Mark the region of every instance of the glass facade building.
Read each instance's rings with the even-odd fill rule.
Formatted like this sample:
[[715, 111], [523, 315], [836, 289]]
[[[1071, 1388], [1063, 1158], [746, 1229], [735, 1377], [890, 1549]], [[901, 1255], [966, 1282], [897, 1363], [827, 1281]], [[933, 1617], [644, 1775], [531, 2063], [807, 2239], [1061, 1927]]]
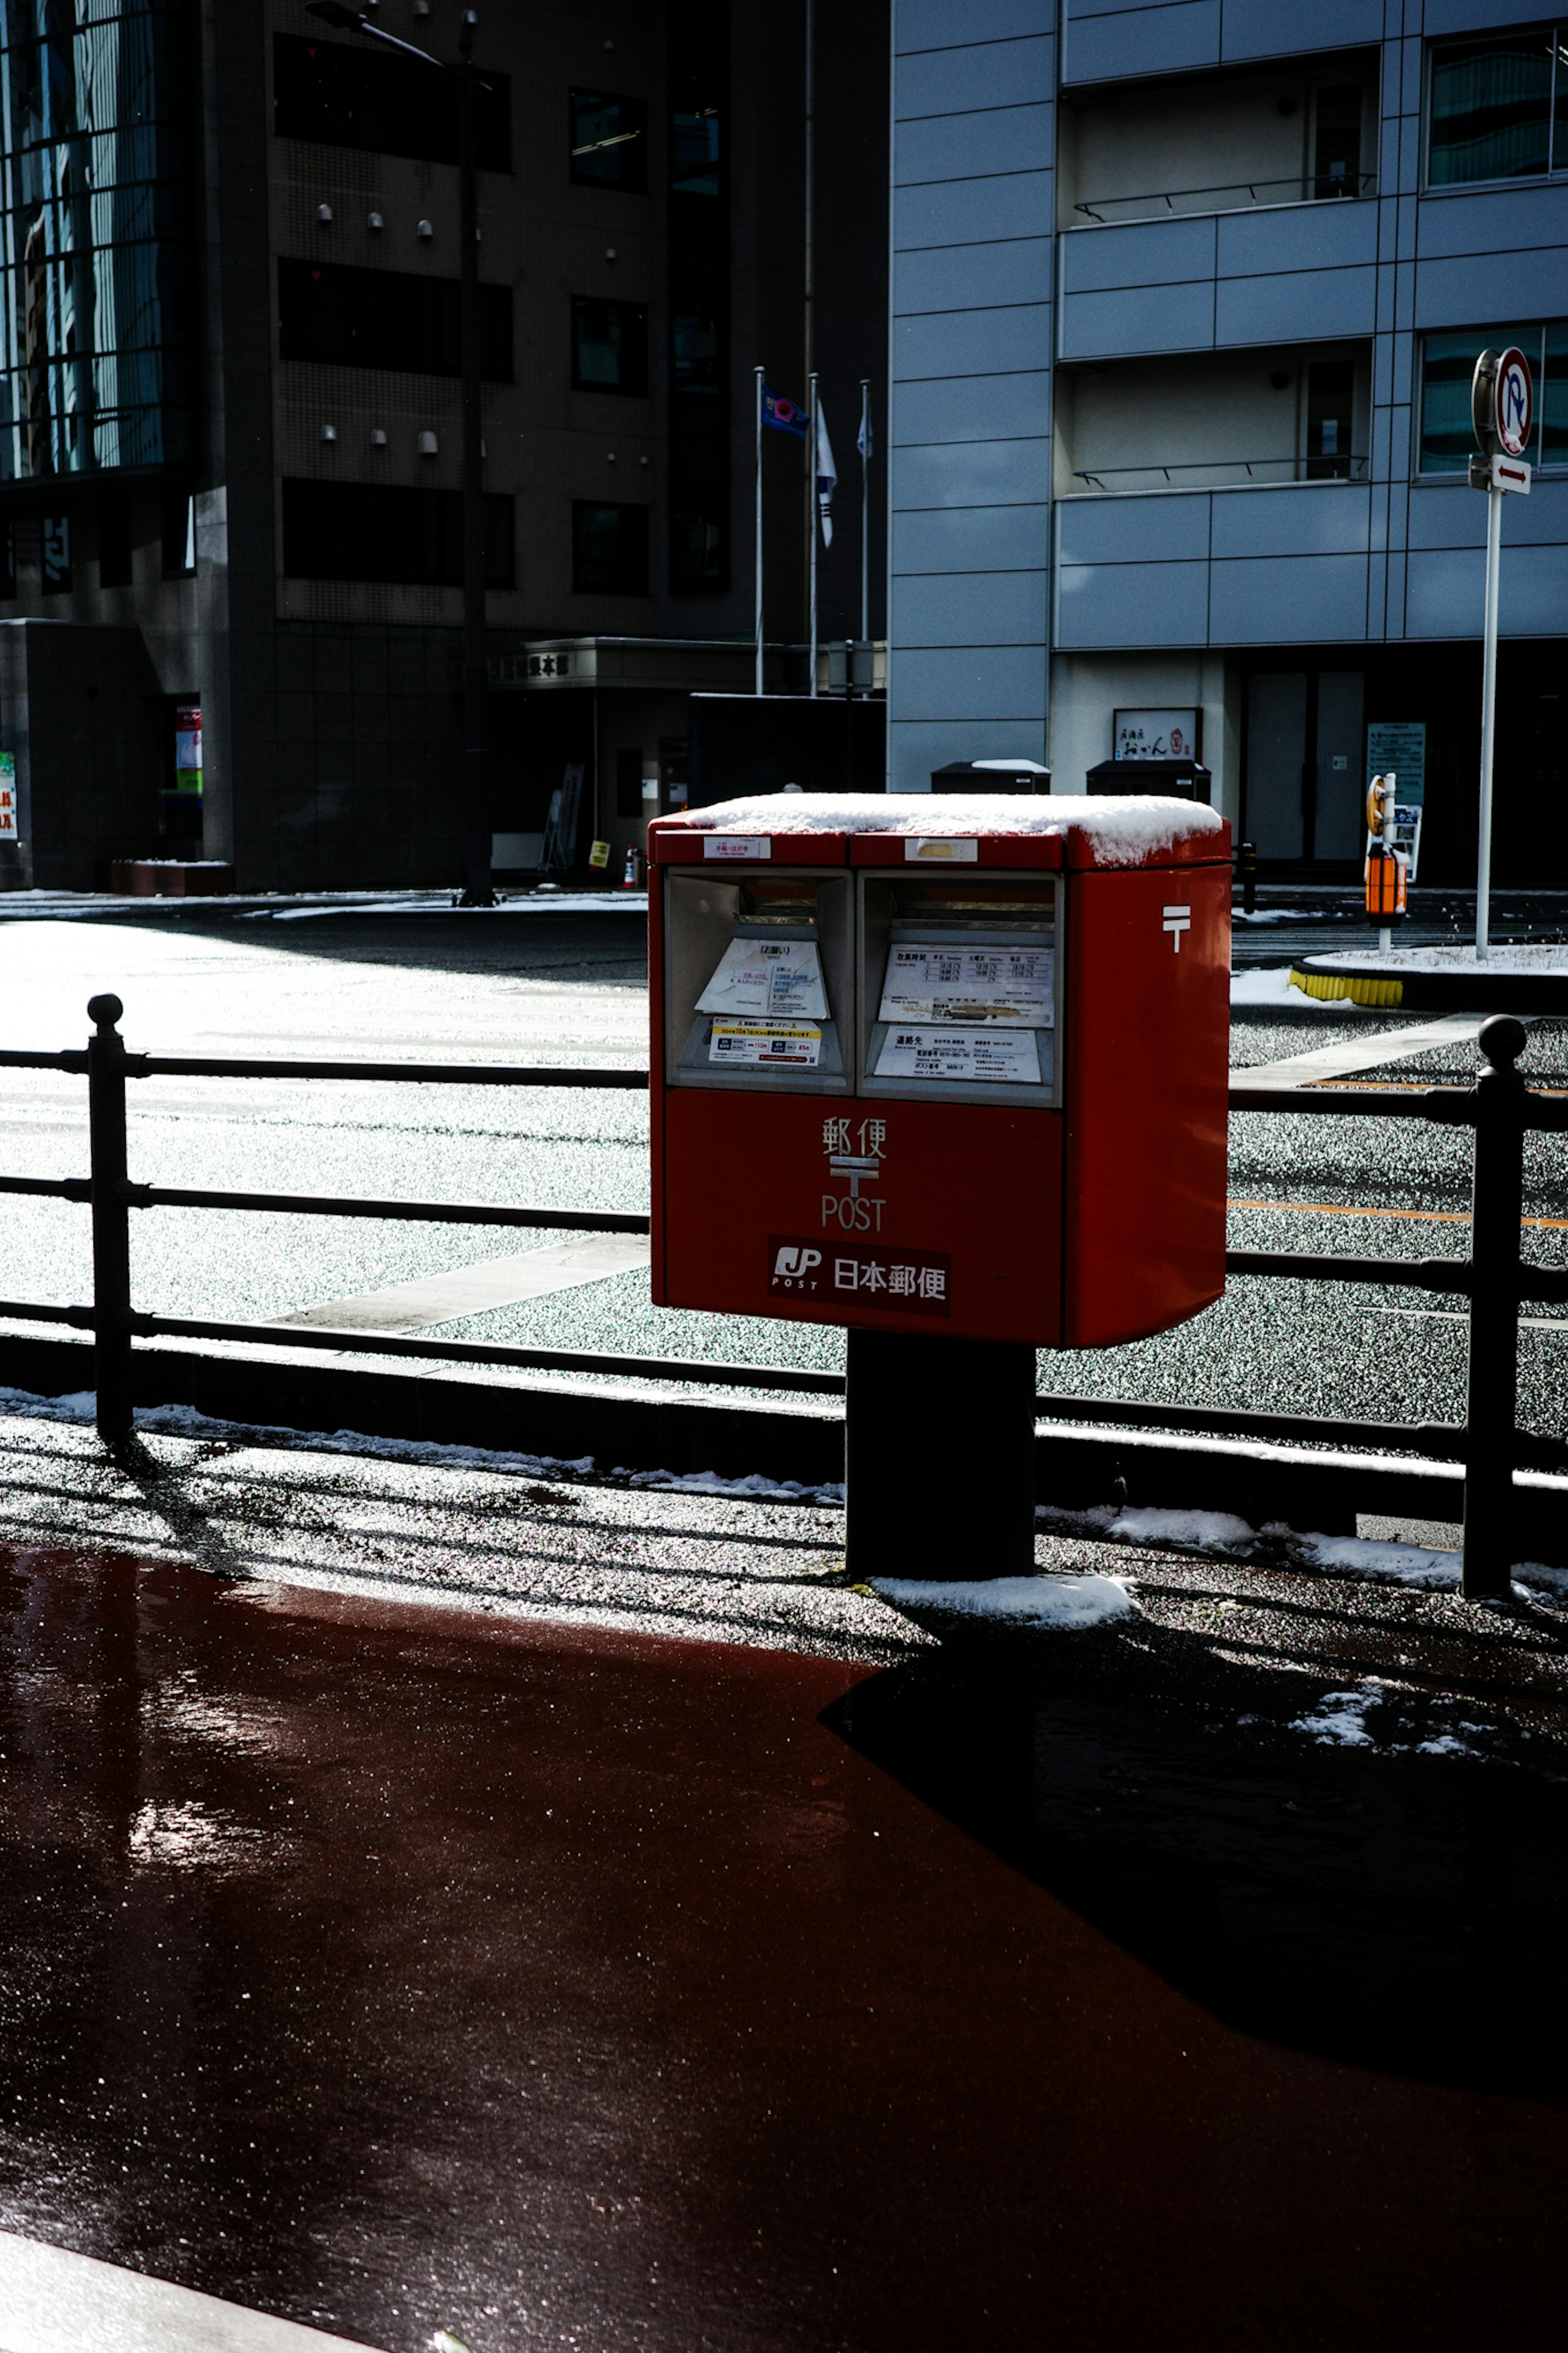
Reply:
[[185, 16], [177, 0], [0, 0], [0, 166], [4, 220], [0, 316], [0, 480], [25, 480], [179, 465], [191, 455], [194, 248], [187, 147]]

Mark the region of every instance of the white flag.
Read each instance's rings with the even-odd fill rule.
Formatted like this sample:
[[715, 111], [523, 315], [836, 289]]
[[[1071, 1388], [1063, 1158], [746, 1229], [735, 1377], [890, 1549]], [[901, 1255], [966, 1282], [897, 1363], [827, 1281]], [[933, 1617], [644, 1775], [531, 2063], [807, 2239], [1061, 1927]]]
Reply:
[[816, 411], [816, 488], [824, 546], [831, 545], [833, 532], [830, 506], [837, 478], [824, 409], [818, 401]]
[[858, 450], [863, 460], [869, 461], [872, 455], [872, 432], [868, 406], [862, 417], [857, 438]]

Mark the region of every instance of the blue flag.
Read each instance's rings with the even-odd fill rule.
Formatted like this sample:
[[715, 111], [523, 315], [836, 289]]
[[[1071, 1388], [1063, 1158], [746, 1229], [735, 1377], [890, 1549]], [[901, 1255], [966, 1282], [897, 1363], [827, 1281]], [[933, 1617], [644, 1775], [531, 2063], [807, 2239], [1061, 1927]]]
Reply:
[[774, 390], [764, 383], [763, 393], [763, 420], [765, 426], [803, 439], [807, 436], [807, 414], [798, 403]]

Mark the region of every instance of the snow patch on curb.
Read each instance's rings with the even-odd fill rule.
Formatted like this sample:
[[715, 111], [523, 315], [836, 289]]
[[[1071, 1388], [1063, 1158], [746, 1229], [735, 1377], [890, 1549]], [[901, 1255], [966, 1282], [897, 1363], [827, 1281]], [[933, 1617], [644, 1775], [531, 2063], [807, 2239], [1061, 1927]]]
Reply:
[[1426, 1589], [1457, 1588], [1460, 1580], [1461, 1556], [1456, 1552], [1399, 1544], [1390, 1540], [1336, 1537], [1307, 1532], [1297, 1539], [1310, 1565], [1331, 1572], [1387, 1583], [1397, 1583]]
[[[1293, 1015], [1309, 1007], [1315, 1012], [1332, 1014], [1360, 1010], [1348, 999], [1323, 1000], [1308, 997], [1289, 987], [1289, 965], [1232, 972], [1229, 998], [1232, 1007], [1271, 1006], [1289, 1009]], [[1238, 1070], [1233, 1074], [1241, 1083], [1246, 1082], [1246, 1071]]]
[[1137, 1545], [1169, 1544], [1201, 1549], [1227, 1549], [1253, 1545], [1257, 1537], [1251, 1525], [1234, 1514], [1199, 1510], [1166, 1510], [1134, 1508], [1121, 1511], [1105, 1532], [1110, 1539]]
[[880, 1578], [869, 1580], [870, 1589], [895, 1608], [935, 1609], [978, 1620], [1074, 1631], [1107, 1623], [1136, 1612], [1136, 1605], [1125, 1580], [1098, 1574], [1010, 1577], [968, 1582], [941, 1583], [910, 1579]]
[[[484, 1449], [459, 1444], [379, 1437], [342, 1429], [334, 1432], [303, 1431], [281, 1426], [216, 1419], [184, 1404], [136, 1409], [134, 1420], [137, 1432], [231, 1444], [266, 1443], [294, 1451], [378, 1459], [433, 1468], [530, 1477], [572, 1477], [668, 1492], [687, 1492], [755, 1500], [802, 1501], [841, 1505], [845, 1495], [842, 1482], [811, 1485], [771, 1479], [760, 1473], [727, 1478], [711, 1471], [682, 1474], [661, 1469], [636, 1471], [622, 1467], [600, 1472], [592, 1455], [570, 1459]], [[96, 1404], [94, 1392], [85, 1391], [53, 1398], [0, 1387], [0, 1413], [82, 1426], [92, 1423]]]
[[625, 1480], [634, 1488], [670, 1492], [718, 1494], [765, 1500], [808, 1501], [842, 1504], [845, 1493], [844, 1482], [826, 1482], [813, 1486], [789, 1481], [774, 1481], [760, 1473], [728, 1479], [711, 1471], [681, 1474], [661, 1470], [634, 1472], [618, 1468], [609, 1475]]

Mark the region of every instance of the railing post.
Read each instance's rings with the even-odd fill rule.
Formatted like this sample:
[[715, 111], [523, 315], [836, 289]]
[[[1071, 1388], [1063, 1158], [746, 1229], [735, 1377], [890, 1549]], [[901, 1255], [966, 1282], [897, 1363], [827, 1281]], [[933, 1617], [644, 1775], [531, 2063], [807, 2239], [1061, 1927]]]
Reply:
[[116, 1027], [124, 1008], [117, 996], [95, 995], [86, 1008], [97, 1027], [87, 1049], [91, 1187], [96, 1422], [99, 1437], [110, 1445], [130, 1437], [133, 1422], [131, 1325], [131, 1293], [125, 1105], [125, 1047]]
[[1471, 1267], [1462, 1571], [1462, 1589], [1467, 1599], [1507, 1599], [1513, 1563], [1513, 1475], [1517, 1448], [1518, 1325], [1521, 1281], [1524, 1082], [1513, 1064], [1528, 1040], [1521, 1023], [1500, 1016], [1485, 1023], [1479, 1039], [1485, 1063], [1476, 1088]]

